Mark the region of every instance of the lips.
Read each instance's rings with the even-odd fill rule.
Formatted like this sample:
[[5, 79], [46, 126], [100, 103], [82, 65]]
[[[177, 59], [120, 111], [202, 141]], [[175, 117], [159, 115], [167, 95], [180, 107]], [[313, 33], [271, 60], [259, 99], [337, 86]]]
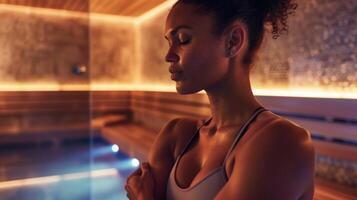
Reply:
[[178, 68], [172, 65], [169, 67], [169, 71], [171, 74], [171, 79], [175, 81], [177, 81], [182, 80], [183, 76], [183, 71], [178, 69]]
[[180, 70], [176, 67], [172, 66], [169, 67], [169, 72], [172, 73], [179, 73], [183, 71], [181, 70]]

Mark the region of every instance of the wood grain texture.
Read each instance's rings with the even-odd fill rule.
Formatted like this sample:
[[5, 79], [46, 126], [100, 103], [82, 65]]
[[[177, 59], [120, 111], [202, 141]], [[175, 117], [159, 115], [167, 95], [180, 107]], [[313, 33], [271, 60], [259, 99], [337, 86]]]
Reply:
[[0, 0], [0, 4], [4, 4], [17, 5], [33, 7], [45, 8], [58, 9], [69, 10], [73, 11], [88, 12], [89, 10], [89, 0], [20, 0], [22, 1], [16, 0]]
[[82, 12], [89, 12], [107, 14], [116, 15], [129, 16], [136, 17], [141, 15], [164, 2], [165, 0], [111, 0], [20, 0], [0, 0], [0, 4], [5, 4], [26, 6], [33, 7], [66, 10]]

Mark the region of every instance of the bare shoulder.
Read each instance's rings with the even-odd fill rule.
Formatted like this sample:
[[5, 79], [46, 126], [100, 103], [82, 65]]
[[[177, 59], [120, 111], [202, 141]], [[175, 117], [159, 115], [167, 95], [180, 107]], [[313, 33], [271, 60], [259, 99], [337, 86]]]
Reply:
[[308, 131], [297, 124], [284, 118], [280, 117], [276, 118], [276, 119], [265, 125], [260, 129], [261, 133], [262, 134], [259, 134], [262, 140], [275, 143], [280, 146], [281, 145], [285, 146], [287, 144], [292, 144], [300, 146], [302, 148], [309, 147], [307, 146], [312, 145], [310, 133]]
[[[284, 196], [288, 199], [297, 199], [307, 195], [306, 193], [313, 193], [314, 187], [313, 181], [314, 173], [314, 167], [315, 153], [310, 133], [305, 129], [299, 125], [291, 121], [281, 117], [278, 117], [261, 128], [261, 133], [257, 135], [256, 140], [251, 142], [255, 146], [250, 146], [247, 151], [248, 158], [247, 163], [251, 163], [258, 162], [262, 167], [252, 167], [257, 170], [261, 170], [265, 172], [265, 175], [268, 180], [270, 179], [271, 186], [276, 186], [275, 188], [271, 188], [272, 191], [277, 188], [286, 192]], [[284, 194], [280, 190], [280, 195]]]
[[166, 188], [167, 181], [172, 167], [174, 163], [178, 146], [188, 137], [189, 133], [196, 129], [198, 122], [197, 120], [185, 118], [175, 118], [177, 119], [170, 120], [160, 131], [151, 147], [148, 160], [151, 167], [151, 171], [153, 175], [155, 182], [155, 195], [156, 199], [164, 199]]
[[271, 120], [268, 120], [259, 125], [259, 129], [255, 135], [247, 141], [243, 148], [234, 154], [235, 162], [232, 172], [226, 185], [220, 192], [217, 199], [234, 199], [239, 197], [243, 199], [304, 199], [305, 195], [310, 197], [305, 199], [312, 199], [313, 190], [314, 164], [314, 150], [309, 132], [295, 123], [281, 117], [275, 117]]
[[157, 136], [155, 140], [153, 145], [151, 146], [151, 150], [149, 156], [149, 161], [160, 161], [165, 160], [173, 162], [178, 144], [181, 143], [184, 138], [188, 137], [189, 133], [196, 129], [198, 125], [198, 121], [194, 119], [186, 118], [175, 118], [166, 123], [160, 131]]
[[296, 159], [300, 158], [300, 157], [306, 161], [306, 157], [314, 157], [314, 150], [310, 133], [306, 129], [295, 123], [289, 120], [274, 114], [272, 114], [268, 120], [262, 121], [262, 123], [258, 125], [254, 137], [249, 140], [245, 146], [244, 152], [248, 154], [261, 152], [264, 156], [268, 154], [269, 158], [274, 159], [280, 159], [284, 153], [289, 154], [290, 156], [294, 155]]
[[162, 149], [169, 150], [171, 156], [176, 157], [177, 152], [185, 141], [191, 136], [192, 136], [193, 132], [197, 129], [201, 122], [199, 120], [188, 118], [175, 118], [166, 123], [160, 131], [155, 140], [156, 145], [152, 145], [152, 149]]
[[[314, 158], [315, 154], [311, 137], [310, 133], [305, 129], [297, 124], [291, 121], [281, 117], [278, 117], [265, 125], [261, 127], [260, 132], [252, 142], [247, 151], [263, 157], [269, 157], [269, 159], [275, 163], [271, 165], [278, 165], [282, 167], [289, 167], [293, 162], [297, 165], [294, 167], [299, 167], [299, 171], [306, 170], [311, 172], [314, 162]], [[294, 176], [294, 172], [289, 175]]]

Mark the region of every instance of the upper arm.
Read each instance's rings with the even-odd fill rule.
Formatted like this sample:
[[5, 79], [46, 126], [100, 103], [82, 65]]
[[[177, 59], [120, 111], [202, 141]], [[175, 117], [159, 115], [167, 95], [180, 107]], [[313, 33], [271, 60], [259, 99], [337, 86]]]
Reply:
[[179, 140], [178, 136], [182, 135], [181, 132], [188, 131], [187, 129], [191, 127], [196, 126], [192, 121], [178, 118], [170, 121], [161, 129], [159, 133], [151, 147], [149, 154], [148, 161], [150, 165], [151, 172], [154, 178], [155, 184], [155, 199], [165, 199], [166, 191], [166, 187], [169, 175], [175, 161], [175, 151], [177, 144], [176, 144]]
[[275, 200], [282, 199], [286, 200], [293, 199], [297, 199], [301, 196], [303, 192], [312, 187], [314, 171], [314, 152], [308, 132], [301, 128], [286, 122], [278, 122], [266, 127], [260, 136], [254, 139], [250, 145], [242, 151], [236, 159], [230, 178], [226, 184], [217, 195], [216, 199], [270, 199]]

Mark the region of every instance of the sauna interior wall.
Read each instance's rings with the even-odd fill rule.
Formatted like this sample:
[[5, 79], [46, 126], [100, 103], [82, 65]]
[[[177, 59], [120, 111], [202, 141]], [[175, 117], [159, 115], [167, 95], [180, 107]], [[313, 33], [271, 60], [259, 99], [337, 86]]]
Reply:
[[136, 27], [132, 20], [121, 17], [97, 15], [93, 14], [90, 18], [90, 70], [91, 84], [115, 84], [132, 83], [135, 79], [137, 59], [135, 48], [136, 46]]
[[[299, 5], [295, 14], [289, 17], [289, 31], [288, 35], [284, 35], [276, 40], [272, 39], [272, 35], [267, 31], [264, 43], [260, 51], [251, 76], [253, 87], [260, 89], [280, 88], [285, 89], [291, 88], [314, 89], [326, 91], [357, 92], [357, 21], [357, 3], [353, 0], [333, 0], [327, 1], [323, 0], [305, 1], [298, 1]], [[141, 72], [142, 82], [149, 83], [172, 84], [169, 79], [168, 68], [168, 64], [164, 62], [164, 57], [168, 46], [163, 36], [165, 17], [167, 12], [166, 10], [156, 16], [144, 21], [141, 25], [141, 40], [142, 68]]]
[[87, 14], [71, 12], [66, 13], [60, 12], [58, 13], [44, 9], [36, 9], [17, 6], [12, 6], [0, 5], [0, 12], [0, 83], [9, 85], [14, 84], [27, 84], [31, 83], [54, 84], [88, 84], [88, 75], [77, 76], [72, 73], [72, 66], [78, 64], [88, 65], [89, 57], [89, 19]]
[[[129, 20], [123, 20], [119, 17], [96, 18], [92, 17], [88, 20], [88, 15], [51, 15], [40, 12], [21, 12], [16, 10], [0, 9], [0, 22], [5, 25], [0, 27], [0, 43], [2, 47], [0, 51], [0, 83], [14, 83], [45, 82], [64, 84], [82, 84], [88, 82], [88, 75], [77, 76], [72, 73], [71, 68], [74, 64], [81, 64], [90, 65], [91, 83], [134, 83], [168, 85], [173, 85], [168, 73], [168, 64], [163, 60], [168, 46], [163, 36], [164, 24], [168, 9], [147, 18], [137, 25]], [[289, 18], [289, 34], [281, 36], [278, 40], [271, 39], [271, 34], [267, 32], [264, 43], [252, 72], [252, 81], [253, 87], [258, 89], [281, 88], [285, 89], [294, 88], [305, 88], [331, 91], [352, 92], [357, 92], [356, 40], [357, 32], [355, 17], [357, 7], [354, 0], [333, 0], [326, 2], [322, 0], [300, 1], [297, 12]]]
[[[88, 92], [79, 92], [75, 94], [57, 91], [47, 91], [49, 85], [88, 85], [89, 81], [88, 73], [77, 75], [72, 70], [74, 65], [89, 65], [89, 13], [67, 11], [0, 4], [0, 97], [0, 134], [11, 134], [21, 137], [22, 133], [41, 131], [48, 133], [64, 127], [82, 127], [85, 132], [89, 126], [89, 97]], [[26, 86], [26, 91], [21, 90], [13, 86]], [[4, 93], [3, 89], [11, 91]]]

